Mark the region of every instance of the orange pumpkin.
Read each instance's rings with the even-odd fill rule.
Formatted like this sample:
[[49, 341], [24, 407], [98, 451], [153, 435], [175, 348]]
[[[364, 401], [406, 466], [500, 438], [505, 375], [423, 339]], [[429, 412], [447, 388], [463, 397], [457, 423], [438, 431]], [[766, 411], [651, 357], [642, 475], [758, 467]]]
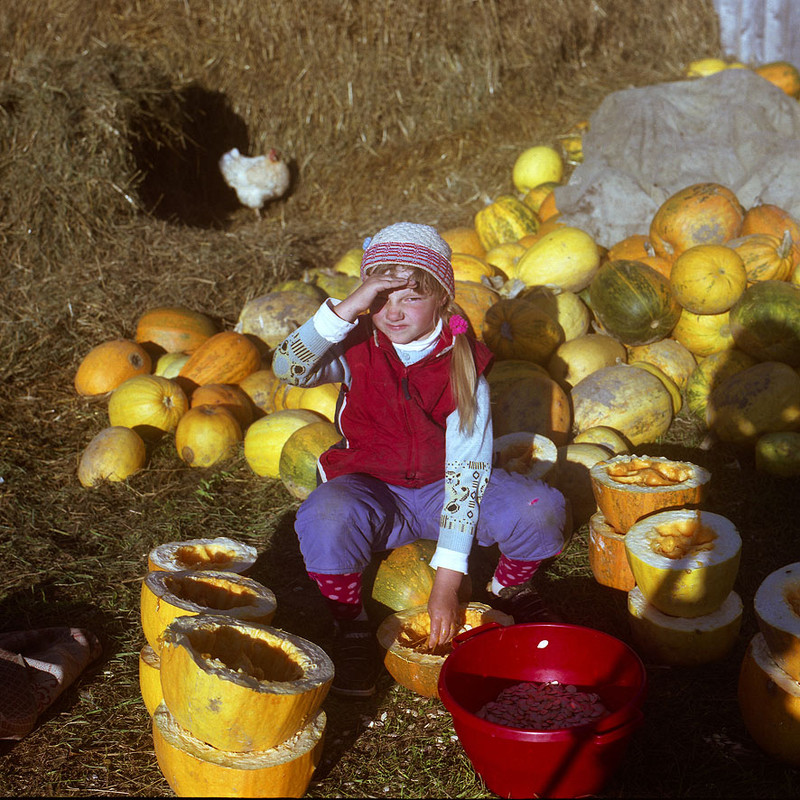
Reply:
[[743, 261], [734, 249], [721, 245], [696, 245], [682, 252], [675, 261], [670, 274], [670, 285], [673, 294], [684, 309], [699, 314], [718, 314], [730, 309], [743, 293], [747, 285], [747, 275]]
[[735, 194], [728, 188], [716, 183], [698, 183], [680, 190], [664, 201], [651, 220], [649, 236], [656, 254], [668, 259], [675, 258], [691, 247], [702, 244], [722, 244], [739, 235], [744, 215], [744, 210]]
[[639, 260], [654, 253], [653, 247], [649, 240], [649, 236], [645, 234], [632, 234], [612, 245], [608, 250], [607, 257], [608, 261], [623, 260]]
[[74, 386], [79, 395], [86, 396], [94, 396], [106, 393], [115, 389], [128, 378], [138, 375], [150, 373], [152, 365], [151, 357], [141, 345], [129, 340], [121, 339], [105, 342], [91, 349], [81, 362], [74, 378]]
[[480, 282], [483, 277], [491, 277], [497, 274], [497, 269], [483, 258], [471, 255], [458, 253], [454, 253], [451, 257], [451, 263], [455, 280], [460, 281], [473, 281]]
[[452, 253], [461, 253], [471, 255], [480, 258], [485, 258], [486, 254], [486, 249], [481, 243], [475, 228], [470, 226], [459, 226], [440, 232], [441, 237], [447, 242], [451, 249]]
[[549, 220], [559, 214], [560, 212], [557, 206], [554, 192], [550, 191], [542, 200], [538, 213], [540, 221], [544, 222]]
[[694, 507], [699, 507], [704, 500], [706, 487], [711, 476], [708, 470], [688, 462], [674, 461], [667, 458], [623, 454], [593, 465], [590, 470], [592, 488], [598, 509], [607, 523], [620, 534], [626, 534], [632, 525], [644, 517], [658, 511]]
[[602, 513], [598, 510], [590, 517], [589, 522], [588, 561], [594, 577], [599, 584], [624, 591], [629, 591], [636, 585], [629, 566], [624, 545], [624, 535], [617, 532], [607, 523]]
[[553, 191], [560, 183], [553, 181], [547, 181], [533, 187], [526, 192], [522, 201], [538, 214], [541, 208], [543, 202]]
[[474, 334], [482, 340], [482, 326], [485, 315], [489, 308], [500, 299], [498, 293], [481, 283], [470, 281], [463, 281], [455, 280], [455, 301], [472, 327]]
[[800, 98], [800, 72], [794, 65], [787, 61], [782, 60], [762, 64], [754, 69], [756, 73], [783, 91], [790, 96], [796, 99]]
[[785, 230], [782, 239], [775, 235], [764, 233], [747, 235], [728, 241], [727, 246], [735, 251], [740, 257], [744, 265], [748, 283], [766, 280], [787, 280], [791, 275], [793, 268], [792, 241], [789, 231]]
[[500, 299], [487, 310], [483, 320], [482, 333], [483, 340], [499, 360], [508, 359], [523, 359], [545, 364], [556, 349], [564, 340], [564, 331], [552, 317], [530, 302], [516, 298]]
[[179, 306], [162, 306], [144, 312], [137, 321], [135, 337], [137, 342], [154, 344], [169, 353], [192, 353], [206, 340], [218, 332], [217, 324], [207, 315]]
[[261, 356], [258, 347], [248, 336], [232, 331], [225, 331], [214, 335], [200, 345], [180, 371], [178, 381], [191, 392], [199, 386], [211, 383], [237, 383], [261, 367]]
[[253, 408], [250, 398], [239, 386], [233, 384], [211, 383], [199, 387], [192, 393], [190, 407], [194, 408], [201, 405], [220, 405], [230, 412], [236, 419], [243, 431], [253, 420]]
[[789, 212], [774, 204], [760, 204], [751, 207], [745, 213], [740, 234], [742, 236], [757, 233], [766, 233], [774, 235], [783, 240], [785, 232], [788, 231], [792, 241], [792, 262], [796, 268], [800, 263], [800, 223]]

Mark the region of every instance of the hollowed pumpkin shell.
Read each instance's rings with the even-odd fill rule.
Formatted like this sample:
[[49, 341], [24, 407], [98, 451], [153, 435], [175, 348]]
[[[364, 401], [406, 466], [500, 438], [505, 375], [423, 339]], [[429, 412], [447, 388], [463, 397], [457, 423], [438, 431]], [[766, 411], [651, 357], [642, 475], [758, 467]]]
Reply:
[[624, 534], [617, 533], [606, 521], [601, 512], [597, 511], [589, 519], [588, 559], [594, 578], [599, 584], [624, 591], [629, 591], [636, 585], [627, 558], [624, 541]]
[[726, 518], [712, 512], [692, 510], [672, 510], [657, 513], [640, 520], [629, 529], [625, 536], [625, 545], [629, 563], [637, 585], [649, 603], [662, 612], [672, 616], [693, 618], [711, 614], [719, 608], [731, 592], [738, 573], [741, 551], [741, 537], [732, 522]]
[[298, 636], [272, 627], [214, 615], [202, 614], [175, 619], [163, 632], [161, 650], [161, 683], [166, 705], [177, 722], [193, 736], [219, 750], [248, 752], [272, 749], [293, 736], [315, 717], [330, 688], [334, 673], [333, 663], [320, 647]]
[[759, 629], [776, 664], [793, 680], [800, 681], [800, 561], [776, 569], [762, 581], [754, 597], [754, 609]]
[[303, 797], [321, 757], [326, 721], [325, 711], [320, 711], [291, 739], [272, 749], [247, 753], [238, 753], [219, 750], [203, 743], [188, 733], [177, 723], [165, 704], [161, 703], [153, 715], [153, 743], [159, 767], [171, 789], [180, 797], [237, 797], [260, 798]]
[[161, 543], [151, 550], [148, 556], [148, 571], [166, 571], [213, 570], [244, 574], [253, 566], [257, 558], [257, 548], [226, 537], [216, 537]]
[[146, 641], [155, 651], [160, 652], [160, 635], [176, 617], [197, 615], [202, 613], [219, 615], [267, 625], [273, 620], [277, 606], [275, 595], [271, 590], [254, 580], [235, 573], [211, 570], [201, 571], [186, 570], [177, 572], [151, 571], [143, 578], [141, 596], [141, 622]]
[[[426, 606], [422, 605], [397, 612], [384, 619], [377, 631], [378, 642], [385, 651], [384, 662], [387, 670], [398, 683], [424, 697], [438, 697], [438, 679], [442, 664], [453, 647], [449, 644], [438, 648], [433, 652], [428, 651], [426, 641], [430, 631], [430, 618]], [[460, 632], [491, 622], [507, 625], [513, 624], [513, 617], [484, 604], [475, 602], [460, 605]]]
[[493, 445], [493, 468], [502, 468], [509, 472], [516, 472], [535, 479], [542, 480], [554, 469], [558, 456], [558, 450], [555, 444], [548, 438], [531, 432], [514, 432], [495, 438]]
[[631, 633], [637, 648], [653, 662], [674, 666], [695, 666], [723, 659], [732, 649], [740, 632], [743, 609], [742, 600], [736, 592], [731, 592], [719, 608], [710, 614], [698, 617], [686, 618], [670, 616], [661, 612], [648, 603], [640, 589], [636, 587], [629, 591], [627, 601]]
[[595, 464], [589, 471], [595, 500], [607, 523], [619, 533], [625, 534], [633, 524], [652, 513], [669, 510], [699, 507], [703, 501], [706, 488], [711, 476], [708, 470], [688, 462], [674, 461], [667, 458], [623, 454]]
[[737, 692], [739, 705], [745, 726], [757, 745], [772, 757], [796, 766], [800, 766], [800, 685], [776, 664], [762, 634], [757, 632], [750, 642], [741, 665]]
[[145, 644], [140, 651], [139, 660], [139, 682], [141, 695], [148, 713], [152, 717], [157, 707], [163, 700], [163, 693], [161, 685], [160, 666], [160, 656], [149, 644]]

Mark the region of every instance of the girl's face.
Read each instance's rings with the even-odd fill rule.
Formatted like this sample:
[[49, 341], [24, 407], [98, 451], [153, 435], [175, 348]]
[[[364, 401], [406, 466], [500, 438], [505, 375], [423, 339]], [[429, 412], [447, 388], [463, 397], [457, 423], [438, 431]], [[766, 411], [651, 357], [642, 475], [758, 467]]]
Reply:
[[[413, 285], [409, 287], [394, 290], [378, 295], [371, 309], [371, 315], [374, 325], [395, 344], [406, 344], [422, 338], [432, 333], [438, 322], [441, 310], [447, 298], [440, 298], [432, 294], [422, 294], [417, 286]], [[403, 277], [412, 275], [410, 270], [397, 270], [396, 274]]]

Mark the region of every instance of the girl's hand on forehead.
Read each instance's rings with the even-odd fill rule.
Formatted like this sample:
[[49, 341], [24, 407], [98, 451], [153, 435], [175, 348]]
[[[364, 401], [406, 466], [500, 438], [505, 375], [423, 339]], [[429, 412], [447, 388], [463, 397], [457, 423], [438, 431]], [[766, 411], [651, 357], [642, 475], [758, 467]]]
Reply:
[[399, 270], [377, 274], [372, 272], [365, 279], [350, 295], [335, 307], [335, 313], [341, 318], [351, 322], [355, 321], [358, 315], [371, 309], [378, 298], [393, 291], [417, 287], [417, 283], [412, 277], [411, 271], [406, 269]]

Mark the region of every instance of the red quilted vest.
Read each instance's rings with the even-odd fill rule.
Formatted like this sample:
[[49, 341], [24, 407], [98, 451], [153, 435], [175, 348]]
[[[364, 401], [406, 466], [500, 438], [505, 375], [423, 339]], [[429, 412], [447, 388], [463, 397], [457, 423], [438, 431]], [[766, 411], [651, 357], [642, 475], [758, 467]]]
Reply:
[[[411, 366], [405, 366], [395, 352], [392, 343], [365, 318], [359, 322], [360, 340], [346, 351], [346, 358], [351, 371], [351, 386], [342, 388], [336, 422], [344, 439], [321, 455], [320, 466], [325, 481], [342, 474], [358, 472], [367, 473], [389, 484], [417, 488], [444, 478], [446, 419], [455, 408], [450, 386], [449, 375], [453, 337], [446, 326], [433, 352]], [[490, 364], [493, 353], [484, 345], [470, 338], [478, 374], [482, 374]]]

